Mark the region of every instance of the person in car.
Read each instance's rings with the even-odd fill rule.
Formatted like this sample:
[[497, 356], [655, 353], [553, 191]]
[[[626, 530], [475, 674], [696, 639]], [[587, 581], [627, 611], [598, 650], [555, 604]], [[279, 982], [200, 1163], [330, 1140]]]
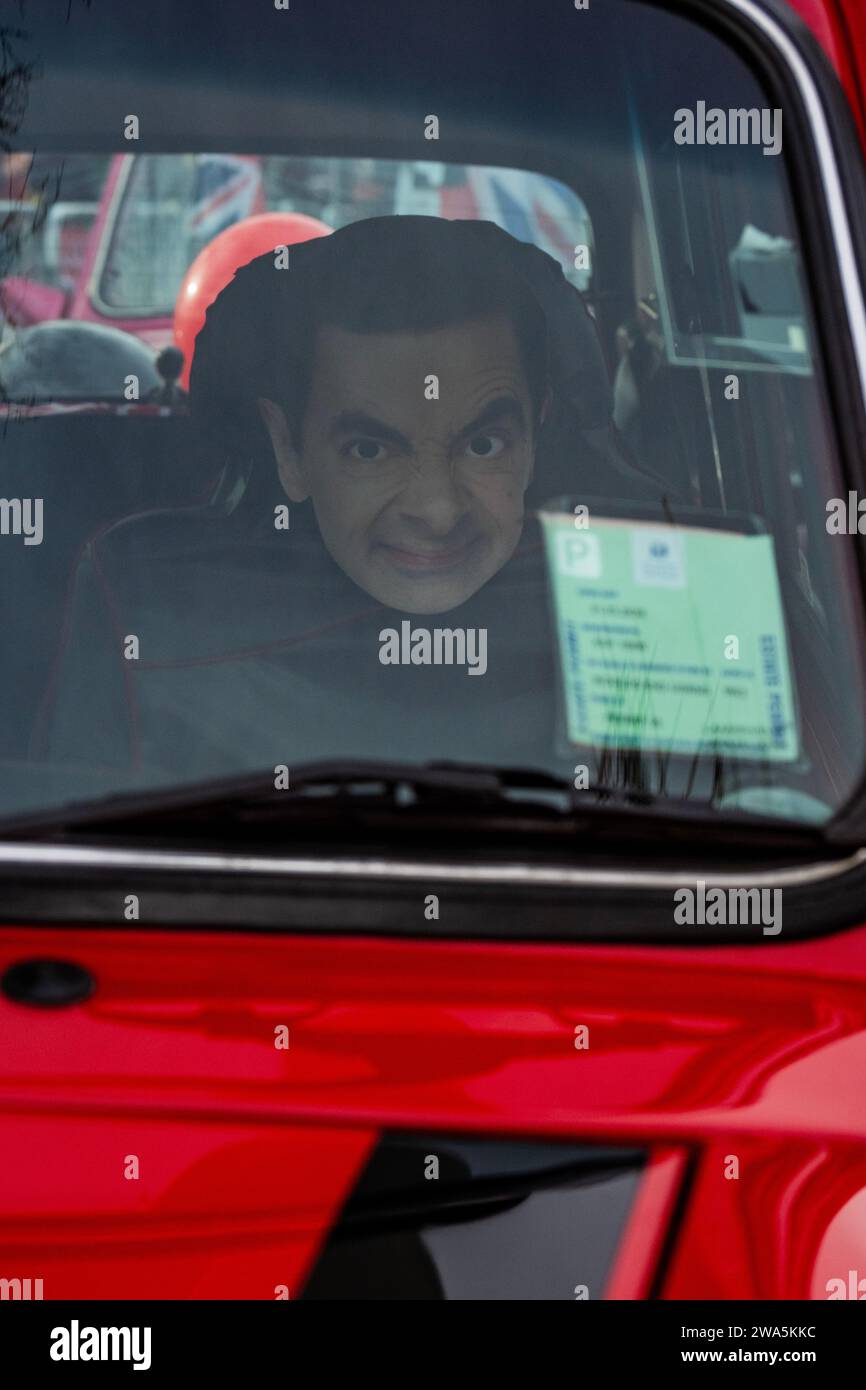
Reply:
[[408, 613], [445, 613], [469, 599], [510, 560], [522, 535], [525, 493], [532, 477], [540, 430], [550, 403], [545, 317], [527, 283], [504, 262], [496, 243], [434, 218], [386, 218], [356, 223], [315, 244], [292, 251], [288, 269], [274, 255], [260, 258], [240, 272], [212, 309], [198, 340], [191, 378], [192, 405], [206, 433], [215, 439], [237, 439], [242, 453], [257, 433], [253, 410], [265, 424], [281, 487], [292, 504], [310, 503], [325, 549], [360, 590], [380, 602]]
[[608, 468], [602, 488], [592, 477], [585, 427], [609, 425], [609, 394], [591, 320], [555, 261], [489, 224], [396, 216], [360, 222], [280, 255], [261, 256], [240, 270], [211, 306], [197, 340], [190, 381], [190, 402], [202, 445], [225, 470], [217, 500], [209, 506], [127, 519], [100, 537], [79, 570], [51, 738], [52, 747], [111, 762], [121, 759], [191, 777], [316, 757], [379, 756], [501, 760], [506, 746], [517, 764], [550, 760], [555, 721], [556, 661], [541, 537], [525, 506], [533, 482], [541, 498], [569, 490], [658, 497], [653, 485]]

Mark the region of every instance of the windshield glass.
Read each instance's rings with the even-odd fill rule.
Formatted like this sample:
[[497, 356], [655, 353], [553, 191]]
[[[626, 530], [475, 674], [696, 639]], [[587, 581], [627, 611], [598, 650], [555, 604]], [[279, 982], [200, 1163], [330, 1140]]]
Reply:
[[[275, 779], [314, 759], [444, 760], [551, 773], [578, 792], [598, 783], [667, 803], [823, 823], [844, 803], [863, 771], [862, 645], [847, 490], [843, 490], [801, 226], [793, 209], [781, 112], [740, 57], [700, 26], [650, 8], [611, 0], [604, 19], [583, 20], [575, 77], [550, 102], [496, 85], [497, 121], [482, 112], [494, 76], [466, 77], [455, 113], [397, 115], [369, 94], [293, 88], [298, 119], [284, 139], [270, 117], [283, 80], [263, 29], [249, 32], [262, 64], [234, 106], [227, 46], [186, 60], [182, 39], [158, 89], [178, 127], [160, 132], [157, 104], [100, 135], [98, 115], [61, 130], [62, 59], [32, 84], [33, 121], [13, 111], [16, 142], [0, 153], [4, 205], [0, 257], [0, 635], [5, 715], [0, 732], [0, 816], [272, 768]], [[344, 99], [357, 124], [316, 133]], [[104, 112], [110, 64], [93, 74], [95, 111]], [[214, 101], [193, 100], [185, 126], [180, 96], [208, 84]], [[24, 67], [38, 40], [15, 37]], [[420, 16], [411, 32], [433, 43]]]

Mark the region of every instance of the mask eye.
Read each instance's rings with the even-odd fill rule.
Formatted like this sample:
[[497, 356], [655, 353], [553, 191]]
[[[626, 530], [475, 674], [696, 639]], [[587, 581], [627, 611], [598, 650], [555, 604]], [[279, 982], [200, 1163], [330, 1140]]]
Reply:
[[363, 437], [350, 442], [345, 451], [348, 456], [361, 462], [378, 462], [383, 460], [386, 454], [385, 447], [377, 440], [367, 437]]
[[490, 433], [479, 433], [471, 438], [466, 445], [466, 453], [469, 457], [479, 459], [492, 459], [502, 453], [506, 446], [505, 441], [501, 435]]

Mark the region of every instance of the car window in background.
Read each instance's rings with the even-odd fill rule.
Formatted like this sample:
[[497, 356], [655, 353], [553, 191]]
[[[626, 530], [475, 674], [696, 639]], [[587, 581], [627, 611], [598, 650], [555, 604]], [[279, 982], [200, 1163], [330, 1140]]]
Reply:
[[46, 155], [40, 152], [10, 151], [0, 155], [0, 270], [3, 276], [38, 282], [68, 293], [72, 290], [83, 268], [90, 231], [96, 218], [110, 161], [108, 156], [97, 154]]
[[557, 258], [582, 290], [588, 284], [588, 270], [575, 270], [573, 246], [592, 243], [586, 211], [579, 197], [559, 182], [528, 171], [443, 165], [422, 161], [315, 159], [208, 154], [143, 156], [131, 162], [97, 292], [110, 312], [171, 313], [185, 271], [203, 246], [225, 227], [261, 210], [290, 211], [317, 217], [334, 229], [365, 216], [419, 214], [492, 220], [523, 240], [535, 240]]
[[[582, 28], [571, 75], [551, 95], [497, 82], [495, 115], [457, 56], [461, 116], [438, 150], [407, 117], [388, 134], [371, 87], [352, 97], [369, 116], [371, 135], [317, 137], [323, 109], [339, 113], [340, 94], [298, 84], [291, 138], [265, 114], [284, 97], [284, 74], [266, 45], [242, 104], [216, 51], [178, 47], [161, 95], [173, 111], [187, 82], [207, 87], [185, 145], [182, 119], [162, 150], [151, 129], [134, 155], [117, 138], [106, 160], [72, 127], [45, 131], [38, 159], [90, 169], [87, 201], [99, 203], [73, 289], [51, 296], [43, 227], [31, 225], [4, 247], [0, 387], [5, 393], [4, 496], [43, 499], [43, 534], [2, 538], [2, 649], [7, 715], [0, 732], [4, 811], [328, 758], [443, 760], [535, 769], [578, 787], [576, 778], [667, 802], [823, 823], [846, 801], [863, 770], [862, 632], [850, 544], [827, 529], [827, 499], [844, 495], [802, 228], [787, 177], [793, 134], [768, 151], [760, 115], [774, 104], [742, 57], [694, 21], [622, 0], [612, 0]], [[265, 212], [316, 218], [331, 235], [298, 248], [286, 281], [261, 294], [247, 273], [208, 316], [207, 357], [197, 340], [198, 400], [161, 388], [156, 353], [173, 341], [175, 299], [186, 274], [213, 241]], [[398, 223], [420, 217], [493, 228], [449, 242], [434, 228], [435, 257], [401, 243]], [[708, 109], [758, 114], [724, 145], [676, 135]], [[470, 410], [472, 383], [486, 372], [507, 384], [494, 419]], [[318, 293], [293, 299], [305, 266]], [[501, 38], [519, 68], [519, 34]], [[435, 43], [423, 14], [405, 21]], [[327, 271], [330, 241], [346, 255]]]

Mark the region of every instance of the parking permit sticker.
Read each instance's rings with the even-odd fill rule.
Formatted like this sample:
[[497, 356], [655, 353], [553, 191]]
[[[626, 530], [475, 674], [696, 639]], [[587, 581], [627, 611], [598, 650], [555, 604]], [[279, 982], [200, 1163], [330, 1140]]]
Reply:
[[574, 745], [660, 750], [686, 754], [713, 753], [763, 760], [794, 761], [799, 755], [799, 741], [784, 619], [772, 538], [768, 535], [597, 517], [587, 529], [576, 529], [571, 514], [541, 512], [558, 638], [567, 738]]

